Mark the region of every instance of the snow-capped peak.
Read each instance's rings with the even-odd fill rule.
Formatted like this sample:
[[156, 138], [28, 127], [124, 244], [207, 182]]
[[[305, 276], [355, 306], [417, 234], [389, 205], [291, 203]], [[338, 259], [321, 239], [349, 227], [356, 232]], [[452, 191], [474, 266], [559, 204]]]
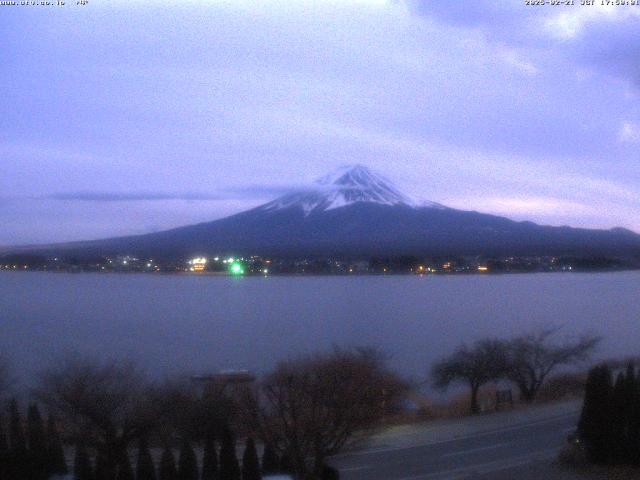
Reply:
[[431, 203], [429, 205], [421, 204], [401, 192], [388, 180], [363, 165], [356, 165], [341, 168], [315, 181], [313, 185], [307, 190], [287, 195], [265, 205], [261, 208], [271, 211], [295, 207], [301, 208], [306, 216], [314, 212], [326, 211], [361, 202], [393, 206], [400, 205], [412, 207], [424, 206], [441, 207], [437, 204]]
[[416, 204], [414, 200], [400, 192], [390, 181], [362, 165], [357, 165], [348, 167], [343, 167], [328, 175], [316, 180], [315, 184], [328, 193], [335, 194], [335, 202], [325, 210], [360, 201], [390, 205], [402, 204], [412, 206]]

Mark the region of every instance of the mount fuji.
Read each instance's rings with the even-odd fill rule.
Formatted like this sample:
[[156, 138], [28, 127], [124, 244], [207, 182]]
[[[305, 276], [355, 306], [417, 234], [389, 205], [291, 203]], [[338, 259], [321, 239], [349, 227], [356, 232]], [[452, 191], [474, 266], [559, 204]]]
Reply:
[[357, 256], [414, 254], [437, 255], [546, 255], [577, 254], [640, 255], [640, 235], [625, 229], [598, 230], [537, 225], [531, 222], [517, 222], [503, 217], [455, 209], [433, 202], [418, 202], [404, 194], [385, 178], [362, 165], [343, 168], [318, 180], [308, 189], [288, 194], [250, 210], [218, 220], [150, 234], [49, 246], [41, 250], [84, 256], [126, 254], [164, 258], [179, 258], [202, 254], [246, 254], [292, 256], [335, 255]]

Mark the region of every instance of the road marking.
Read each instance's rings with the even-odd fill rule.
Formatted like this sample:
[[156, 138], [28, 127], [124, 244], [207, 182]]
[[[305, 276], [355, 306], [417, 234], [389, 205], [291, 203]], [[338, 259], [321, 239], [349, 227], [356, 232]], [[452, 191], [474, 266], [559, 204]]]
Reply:
[[[562, 414], [531, 422], [480, 432], [450, 439], [395, 447], [383, 447], [351, 452], [347, 452], [333, 456], [332, 458], [363, 456], [367, 455], [420, 448], [429, 446], [455, 442], [468, 439], [492, 435], [498, 433], [503, 433], [552, 422], [566, 418], [577, 416], [578, 412]], [[425, 430], [425, 433], [429, 430]]]
[[446, 457], [450, 457], [468, 454], [502, 447], [510, 444], [510, 442], [505, 442], [487, 446], [474, 448], [450, 453], [439, 456], [442, 458]]
[[340, 469], [341, 472], [345, 472], [358, 471], [365, 470], [373, 468], [373, 467], [369, 465], [364, 465], [366, 466], [349, 467]]
[[[546, 413], [542, 411], [534, 412], [537, 407], [532, 407], [530, 411], [534, 414], [529, 419], [514, 417], [514, 423], [523, 422], [535, 421], [557, 417], [576, 414], [580, 414], [580, 406], [577, 401], [572, 401], [575, 405], [572, 410], [568, 408], [555, 413], [551, 412]], [[407, 424], [389, 428], [389, 430], [378, 436], [382, 436], [390, 438], [399, 438], [415, 434], [415, 425]], [[419, 425], [418, 428], [422, 428], [422, 432], [427, 432], [436, 429], [442, 424], [451, 423], [457, 421], [465, 421], [464, 417], [459, 418], [435, 420], [432, 424], [425, 424]], [[512, 414], [518, 414], [518, 412], [527, 412], [527, 410], [514, 410], [510, 412], [495, 412], [495, 414], [483, 415], [469, 418], [479, 420], [486, 419], [486, 420], [502, 416], [506, 417]]]

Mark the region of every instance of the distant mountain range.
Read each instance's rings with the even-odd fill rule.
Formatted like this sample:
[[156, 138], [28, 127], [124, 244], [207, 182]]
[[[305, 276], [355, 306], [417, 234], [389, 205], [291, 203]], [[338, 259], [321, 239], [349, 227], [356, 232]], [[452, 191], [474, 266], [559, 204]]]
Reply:
[[223, 219], [150, 234], [54, 245], [28, 249], [32, 252], [86, 256], [125, 254], [147, 257], [172, 258], [229, 253], [282, 256], [346, 255], [355, 256], [418, 254], [429, 255], [640, 255], [640, 235], [622, 228], [603, 230], [545, 226], [529, 222], [517, 222], [503, 217], [449, 208], [437, 203], [417, 203], [384, 178], [361, 165], [341, 169], [317, 181], [307, 190], [286, 195], [264, 205]]

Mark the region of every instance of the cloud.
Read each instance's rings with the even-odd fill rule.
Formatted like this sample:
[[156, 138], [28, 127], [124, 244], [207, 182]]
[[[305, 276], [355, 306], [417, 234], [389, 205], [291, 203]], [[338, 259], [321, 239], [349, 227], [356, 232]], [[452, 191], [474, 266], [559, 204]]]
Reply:
[[492, 25], [497, 28], [517, 22], [524, 12], [513, 2], [497, 2], [493, 0], [482, 0], [470, 2], [453, 2], [449, 0], [406, 0], [408, 7], [412, 11], [432, 17], [440, 21], [459, 27], [474, 28]]
[[589, 7], [573, 8], [557, 11], [553, 11], [552, 14], [547, 16], [544, 24], [547, 29], [549, 34], [557, 38], [566, 39], [583, 39], [593, 35], [593, 30], [603, 27], [610, 33], [614, 33], [619, 30], [620, 25], [629, 25], [628, 21], [635, 22], [640, 16], [640, 12], [635, 8], [620, 8], [620, 6], [611, 5], [607, 6], [600, 4], [595, 4]]
[[636, 86], [640, 86], [640, 65], [637, 60], [640, 56], [640, 30], [638, 26], [638, 16], [632, 15], [595, 23], [586, 27], [582, 37], [575, 42], [574, 51], [576, 58], [583, 63], [615, 76], [631, 81]]
[[91, 202], [132, 202], [155, 201], [224, 201], [234, 199], [249, 199], [273, 197], [307, 189], [305, 185], [285, 186], [277, 186], [253, 184], [244, 186], [225, 188], [216, 193], [190, 192], [115, 192], [93, 191], [61, 192], [51, 194], [43, 197], [48, 200]]
[[[603, 73], [628, 80], [640, 87], [640, 67], [637, 61], [640, 55], [640, 30], [638, 24], [640, 9], [632, 7], [608, 6], [599, 5], [550, 8], [528, 8], [521, 2], [497, 2], [493, 0], [480, 0], [472, 2], [452, 2], [445, 0], [405, 0], [412, 11], [441, 23], [481, 32], [490, 40], [500, 45], [506, 45], [519, 50], [518, 57], [523, 64], [530, 63], [524, 55], [552, 55], [580, 65], [595, 68]], [[503, 60], [514, 60], [507, 56]]]
[[623, 122], [620, 129], [618, 138], [620, 142], [627, 143], [640, 143], [640, 126], [638, 123], [630, 122]]
[[523, 73], [527, 75], [534, 75], [538, 73], [538, 68], [531, 62], [525, 59], [519, 54], [517, 50], [510, 48], [501, 48], [500, 51], [500, 55], [504, 62], [509, 65], [513, 67]]
[[218, 195], [186, 192], [186, 193], [136, 192], [126, 192], [122, 193], [108, 192], [67, 192], [51, 194], [45, 198], [53, 200], [70, 201], [103, 202], [142, 201], [177, 200], [186, 200], [193, 201], [198, 200], [202, 201], [223, 199]]
[[551, 197], [524, 197], [488, 197], [476, 199], [472, 208], [484, 211], [510, 215], [543, 216], [550, 217], [570, 214], [579, 217], [584, 217], [596, 215], [599, 213], [597, 208], [579, 202], [563, 199]]
[[246, 186], [226, 188], [224, 191], [231, 196], [235, 196], [239, 198], [255, 198], [274, 197], [302, 191], [307, 191], [311, 186], [302, 184], [290, 185], [268, 185], [252, 184]]

